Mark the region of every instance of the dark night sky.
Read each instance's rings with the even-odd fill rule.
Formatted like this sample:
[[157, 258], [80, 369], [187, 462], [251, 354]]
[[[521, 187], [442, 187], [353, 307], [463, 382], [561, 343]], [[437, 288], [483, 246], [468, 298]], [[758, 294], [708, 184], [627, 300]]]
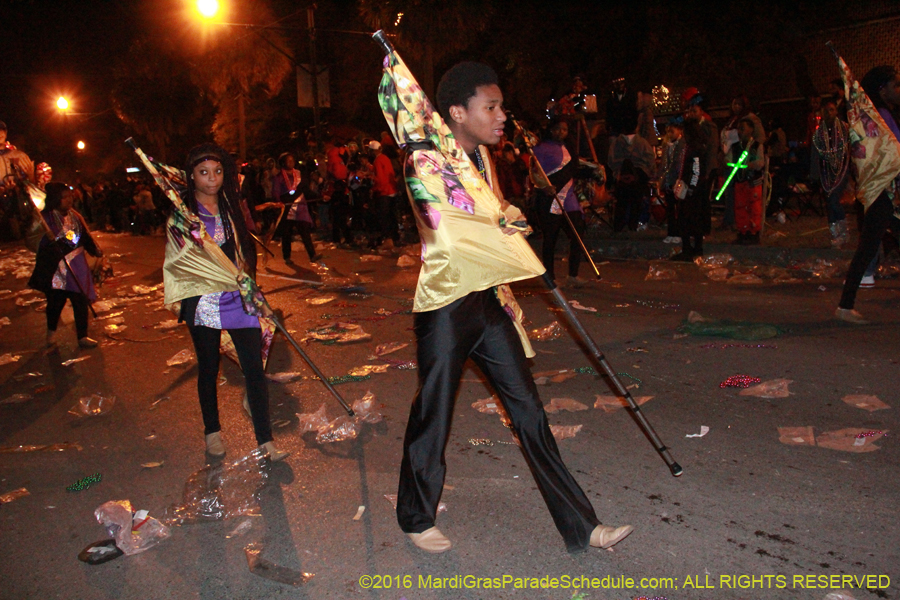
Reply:
[[[9, 125], [9, 138], [37, 160], [51, 160], [58, 147], [73, 136], [84, 136], [91, 146], [109, 155], [129, 133], [112, 111], [109, 96], [114, 65], [124, 56], [133, 40], [140, 37], [151, 40], [169, 37], [187, 54], [199, 51], [202, 34], [188, 0], [0, 0], [3, 21], [0, 30], [0, 119]], [[593, 45], [559, 54], [561, 61], [549, 70], [564, 82], [572, 69], [591, 69], [603, 74], [620, 46], [604, 46], [604, 39], [593, 40], [589, 35], [614, 11], [623, 16], [615, 25], [615, 30], [631, 31], [641, 25], [631, 15], [649, 14], [663, 6], [682, 15], [708, 15], [712, 18], [748, 4], [721, 0], [685, 0], [676, 6], [660, 0], [633, 0], [625, 10], [620, 3], [560, 1], [551, 4], [529, 0], [484, 0], [495, 11], [477, 48], [490, 49], [490, 40], [499, 34], [514, 42], [517, 26], [528, 25], [532, 28], [523, 52], [534, 50], [548, 57], [555, 53], [539, 49], [541, 44], [572, 45], [575, 38]], [[822, 17], [836, 17], [861, 0], [799, 0], [795, 1], [761, 0], [805, 15], [801, 22], [781, 24], [788, 30], [829, 24]], [[317, 15], [320, 27], [360, 29], [355, 0], [320, 0]], [[293, 0], [272, 0], [275, 14], [284, 15], [303, 9], [306, 3]], [[366, 69], [377, 68], [377, 53], [357, 51], [350, 64]], [[69, 97], [73, 113], [65, 124], [54, 103], [59, 94]], [[339, 60], [333, 48], [339, 43], [367, 48], [365, 39], [335, 38], [330, 47], [335, 63]], [[234, 21], [252, 21], [254, 1], [232, 0], [248, 14], [238, 16]], [[554, 17], [540, 24], [528, 23], [529, 14]], [[566, 25], [566, 13], [591, 16]], [[553, 33], [553, 41], [541, 37], [541, 30], [549, 28]], [[562, 35], [570, 25], [573, 37]], [[867, 4], [886, 4], [880, 0], [868, 0]], [[302, 16], [293, 24], [306, 25]], [[625, 52], [617, 60], [630, 60]], [[585, 65], [573, 64], [581, 56]], [[495, 48], [494, 61], [502, 60]], [[828, 3], [830, 10], [820, 9]]]

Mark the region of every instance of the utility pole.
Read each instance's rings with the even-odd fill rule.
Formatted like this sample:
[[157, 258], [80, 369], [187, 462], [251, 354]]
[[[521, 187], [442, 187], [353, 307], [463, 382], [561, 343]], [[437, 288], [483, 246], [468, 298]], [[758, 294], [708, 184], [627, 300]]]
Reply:
[[317, 7], [316, 4], [312, 4], [307, 10], [308, 24], [308, 30], [310, 46], [310, 61], [313, 115], [314, 125], [314, 135], [317, 151], [321, 146], [319, 108], [318, 79], [318, 70], [316, 52], [315, 11]]

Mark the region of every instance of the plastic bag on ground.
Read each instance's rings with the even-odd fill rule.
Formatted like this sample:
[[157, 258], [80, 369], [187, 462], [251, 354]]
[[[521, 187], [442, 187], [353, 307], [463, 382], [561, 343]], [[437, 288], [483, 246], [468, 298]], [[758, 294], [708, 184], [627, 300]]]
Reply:
[[730, 272], [727, 267], [718, 267], [706, 270], [706, 275], [710, 280], [719, 282], [727, 280]]
[[573, 412], [588, 410], [588, 406], [571, 398], [553, 398], [548, 405], [545, 406], [545, 412], [552, 414], [563, 410]]
[[528, 337], [533, 340], [542, 342], [559, 339], [563, 334], [562, 328], [558, 322], [555, 321], [550, 324], [542, 328], [534, 329], [528, 333]]
[[209, 465], [193, 473], [187, 480], [183, 491], [181, 504], [171, 506], [166, 512], [166, 524], [183, 524], [225, 519], [242, 515], [255, 515], [258, 511], [257, 493], [268, 477], [264, 455], [257, 448], [235, 462]]
[[694, 259], [694, 262], [702, 269], [712, 269], [724, 267], [733, 261], [733, 256], [726, 253], [722, 253], [718, 254], [712, 254], [704, 256], [699, 256]]
[[376, 397], [370, 390], [363, 397], [353, 402], [351, 408], [354, 412], [356, 416], [360, 421], [372, 424], [382, 421], [383, 417], [377, 410]]
[[135, 513], [129, 500], [106, 502], [95, 510], [95, 516], [100, 524], [106, 528], [110, 535], [115, 538], [117, 547], [127, 555], [133, 555], [144, 551], [154, 546], [164, 539], [170, 536], [170, 529], [154, 518], [147, 516], [147, 511], [139, 511]]
[[106, 413], [112, 408], [116, 401], [116, 396], [104, 396], [96, 393], [89, 396], [81, 397], [77, 405], [68, 412], [81, 416], [98, 416]]
[[356, 438], [359, 433], [359, 428], [357, 420], [346, 415], [338, 417], [326, 425], [318, 429], [316, 440], [319, 443], [327, 443], [338, 442]]
[[727, 284], [752, 285], [757, 285], [765, 283], [761, 278], [754, 274], [750, 273], [738, 273], [727, 279]]
[[574, 437], [580, 432], [584, 425], [580, 424], [578, 425], [572, 425], [568, 426], [558, 425], [551, 425], [550, 428], [551, 432], [556, 440], [559, 441]]
[[668, 281], [677, 279], [677, 274], [674, 268], [660, 264], [651, 264], [647, 274], [645, 277], [645, 281], [655, 280], [660, 281]]
[[301, 434], [311, 431], [316, 431], [323, 427], [328, 425], [329, 421], [327, 416], [325, 403], [322, 403], [318, 410], [312, 413], [297, 413], [299, 429], [298, 433]]
[[775, 379], [762, 382], [754, 386], [742, 390], [739, 394], [743, 396], [752, 396], [764, 398], [786, 398], [792, 394], [788, 389], [788, 385], [794, 380], [784, 379]]
[[166, 361], [167, 366], [174, 366], [184, 364], [190, 361], [193, 357], [192, 353], [188, 350], [184, 349], [175, 354], [171, 358]]

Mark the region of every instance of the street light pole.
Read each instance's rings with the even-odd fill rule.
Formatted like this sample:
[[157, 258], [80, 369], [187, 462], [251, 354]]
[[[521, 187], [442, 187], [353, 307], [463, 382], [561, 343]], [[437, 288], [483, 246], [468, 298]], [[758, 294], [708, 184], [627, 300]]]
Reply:
[[315, 3], [307, 7], [308, 26], [308, 30], [310, 46], [310, 62], [312, 101], [314, 127], [314, 137], [317, 151], [321, 148], [319, 109], [318, 78], [318, 73], [316, 49], [315, 11], [317, 7]]

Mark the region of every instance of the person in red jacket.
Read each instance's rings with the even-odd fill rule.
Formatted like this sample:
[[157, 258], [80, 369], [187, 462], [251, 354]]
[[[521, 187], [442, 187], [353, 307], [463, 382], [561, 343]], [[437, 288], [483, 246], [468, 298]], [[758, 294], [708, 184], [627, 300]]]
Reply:
[[369, 144], [369, 149], [372, 160], [374, 175], [374, 182], [372, 190], [378, 227], [378, 234], [371, 244], [373, 248], [380, 246], [387, 237], [391, 237], [395, 245], [399, 244], [399, 231], [395, 209], [398, 194], [397, 187], [397, 176], [391, 161], [382, 151], [382, 143], [373, 140]]

